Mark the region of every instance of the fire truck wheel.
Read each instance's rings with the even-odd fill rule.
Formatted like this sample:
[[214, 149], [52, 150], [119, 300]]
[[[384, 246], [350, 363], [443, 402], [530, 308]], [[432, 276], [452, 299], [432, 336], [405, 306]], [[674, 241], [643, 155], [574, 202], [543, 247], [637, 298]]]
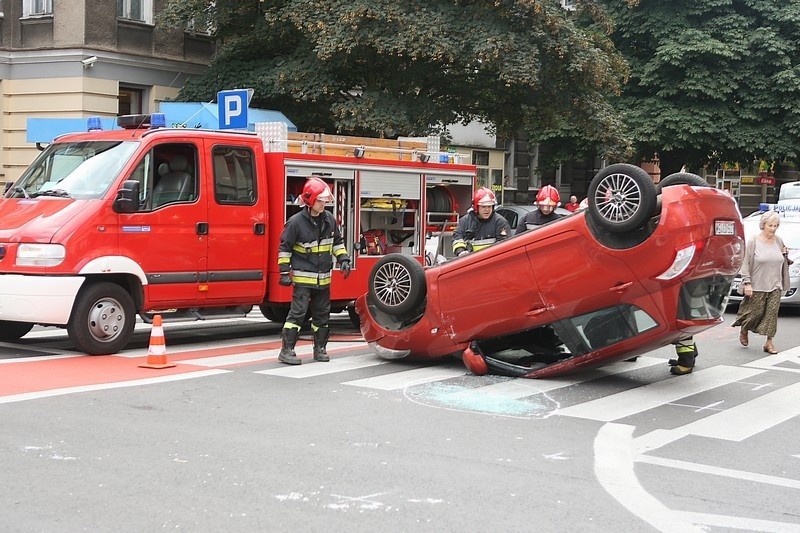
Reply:
[[33, 325], [32, 323], [10, 321], [0, 320], [0, 341], [7, 342], [16, 341], [28, 333], [32, 329]]
[[405, 315], [419, 308], [426, 296], [427, 289], [424, 269], [420, 263], [412, 256], [397, 253], [393, 253], [384, 256], [375, 263], [369, 274], [368, 293], [371, 301], [379, 310], [395, 317]]
[[288, 308], [278, 307], [273, 306], [265, 304], [260, 304], [259, 308], [263, 316], [269, 320], [273, 322], [279, 323], [283, 324], [285, 321], [288, 314]]
[[612, 233], [624, 233], [642, 227], [653, 215], [656, 204], [656, 195], [655, 186], [649, 174], [641, 168], [628, 164], [614, 164], [600, 170], [591, 182], [588, 191], [589, 214], [598, 226]]
[[351, 322], [356, 329], [360, 329], [361, 322], [360, 317], [356, 311], [355, 306], [352, 305], [347, 307], [348, 316]]
[[79, 293], [73, 308], [67, 329], [70, 338], [78, 350], [90, 355], [113, 354], [124, 348], [128, 342], [133, 331], [136, 316], [132, 298], [123, 288], [116, 284], [107, 282], [87, 283]]

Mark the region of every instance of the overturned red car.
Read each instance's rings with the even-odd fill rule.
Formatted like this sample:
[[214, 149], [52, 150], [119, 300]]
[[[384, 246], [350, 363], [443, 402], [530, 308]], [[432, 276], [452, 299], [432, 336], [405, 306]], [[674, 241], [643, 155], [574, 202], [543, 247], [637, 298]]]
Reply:
[[633, 165], [615, 164], [602, 169], [590, 183], [588, 209], [513, 237], [488, 248], [427, 269], [410, 256], [392, 253], [381, 258], [370, 272], [368, 291], [355, 302], [364, 338], [379, 356], [387, 359], [432, 360], [456, 355], [473, 372], [532, 378], [548, 377], [631, 358], [690, 336], [722, 322], [730, 286], [743, 260], [744, 244], [742, 220], [733, 198], [692, 173], [676, 173], [654, 185], [648, 173]]

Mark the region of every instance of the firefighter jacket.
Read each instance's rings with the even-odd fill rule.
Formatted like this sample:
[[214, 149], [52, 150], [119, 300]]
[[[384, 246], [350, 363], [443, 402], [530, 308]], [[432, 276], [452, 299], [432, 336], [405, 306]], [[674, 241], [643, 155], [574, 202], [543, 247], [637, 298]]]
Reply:
[[470, 210], [459, 219], [456, 229], [453, 234], [453, 252], [457, 255], [463, 251], [477, 251], [509, 237], [510, 233], [510, 227], [508, 221], [502, 216], [493, 212], [487, 220], [480, 219], [474, 211]]
[[558, 214], [554, 211], [547, 215], [545, 215], [537, 209], [536, 210], [528, 212], [522, 220], [518, 223], [515, 235], [518, 235], [534, 228], [562, 218], [563, 215]]
[[334, 257], [341, 263], [350, 260], [339, 228], [333, 215], [328, 210], [324, 211], [317, 217], [311, 217], [308, 206], [288, 219], [281, 234], [278, 258], [279, 271], [283, 274], [291, 272], [294, 284], [318, 288], [330, 286]]

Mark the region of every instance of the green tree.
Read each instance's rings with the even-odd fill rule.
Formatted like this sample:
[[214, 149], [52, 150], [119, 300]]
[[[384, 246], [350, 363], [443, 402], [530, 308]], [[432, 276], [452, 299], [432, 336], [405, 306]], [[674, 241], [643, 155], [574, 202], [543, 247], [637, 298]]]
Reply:
[[726, 161], [750, 162], [761, 159], [772, 161], [796, 159], [800, 136], [800, 0], [597, 0], [606, 7], [617, 26], [611, 38], [630, 64], [631, 76], [617, 103], [640, 158], [659, 153], [663, 175], [676, 171], [685, 163], [694, 168]]
[[481, 119], [493, 126], [501, 137], [523, 129], [536, 139], [559, 138], [582, 143], [600, 151], [625, 149], [619, 118], [607, 101], [609, 95], [617, 92], [626, 75], [625, 64], [608, 37], [610, 26], [601, 9], [591, 4], [577, 16], [562, 9], [556, 0], [498, 0], [492, 2], [473, 0], [169, 0], [163, 20], [174, 23], [194, 19], [196, 28], [211, 23], [220, 48], [205, 76], [191, 80], [180, 93], [183, 100], [210, 101], [221, 88], [254, 87], [254, 105], [281, 110], [303, 130], [392, 137], [440, 133], [447, 124]]

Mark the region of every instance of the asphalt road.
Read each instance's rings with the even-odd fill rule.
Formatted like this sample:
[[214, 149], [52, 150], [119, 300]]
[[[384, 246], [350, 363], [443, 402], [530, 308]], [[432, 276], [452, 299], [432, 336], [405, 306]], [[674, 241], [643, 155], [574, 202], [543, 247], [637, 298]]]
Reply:
[[[213, 323], [165, 326], [168, 356], [175, 368], [160, 370], [138, 368], [146, 357], [150, 329], [142, 326], [129, 350], [117, 356], [90, 357], [74, 354], [63, 332], [38, 328], [18, 344], [0, 344], [0, 525], [3, 532], [144, 531], [738, 531], [800, 531], [800, 314], [788, 311], [780, 316], [776, 357], [761, 352], [759, 338], [752, 336], [750, 348], [739, 347], [736, 331], [725, 324], [700, 335], [697, 371], [685, 377], [670, 376], [666, 360], [675, 354], [669, 348], [590, 372], [547, 381], [472, 375], [457, 361], [427, 367], [382, 361], [373, 356], [343, 315], [335, 317], [331, 362], [288, 367], [276, 363], [279, 326], [259, 318]], [[299, 350], [310, 360], [307, 335]]]

